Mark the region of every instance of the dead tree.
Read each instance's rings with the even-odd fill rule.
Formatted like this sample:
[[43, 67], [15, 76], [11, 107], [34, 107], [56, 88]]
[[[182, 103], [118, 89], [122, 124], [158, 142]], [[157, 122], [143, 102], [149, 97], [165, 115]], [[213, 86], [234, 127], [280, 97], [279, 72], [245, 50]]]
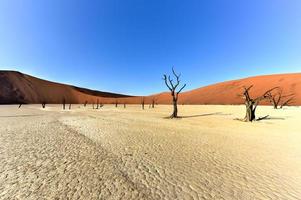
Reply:
[[154, 108], [155, 106], [155, 98], [153, 98], [152, 101], [151, 107]]
[[126, 104], [124, 102], [124, 108], [126, 108]]
[[97, 104], [96, 109], [99, 109], [99, 99], [97, 99]]
[[[283, 95], [283, 91], [284, 90], [280, 89], [279, 88], [277, 92], [270, 92], [266, 95], [268, 95], [268, 98], [271, 104], [273, 105], [274, 109], [279, 109], [277, 108], [281, 105], [280, 104], [282, 105], [288, 100], [289, 103], [292, 99], [293, 98], [289, 98], [293, 96], [293, 94], [285, 95]], [[287, 99], [288, 98], [290, 99]], [[285, 99], [287, 100], [284, 100]]]
[[86, 106], [88, 102], [89, 101], [85, 101], [84, 103], [84, 107], [86, 107]]
[[65, 110], [65, 106], [66, 102], [65, 98], [63, 98], [63, 110]]
[[43, 110], [46, 106], [46, 102], [43, 101], [42, 104], [42, 105]]
[[176, 82], [174, 83], [170, 76], [166, 77], [168, 76], [164, 74], [163, 76], [163, 80], [164, 80], [166, 85], [170, 91], [171, 92], [173, 107], [173, 112], [170, 117], [171, 118], [177, 118], [178, 116], [178, 110], [177, 106], [178, 98], [179, 93], [186, 87], [186, 84], [185, 84], [177, 91], [176, 92], [178, 85], [179, 87], [180, 82], [180, 78], [181, 74], [176, 74], [176, 73], [172, 67], [172, 72], [175, 78], [176, 78]]
[[284, 106], [289, 106], [290, 102], [291, 104], [294, 99], [294, 97], [292, 97], [283, 102], [280, 106], [281, 110]]
[[92, 109], [94, 109], [94, 100], [92, 104]]
[[253, 86], [253, 85], [247, 88], [245, 86], [244, 89], [243, 96], [245, 100], [246, 110], [246, 114], [244, 119], [242, 120], [246, 122], [251, 122], [255, 120], [256, 120], [256, 114], [255, 116], [256, 109], [258, 105], [260, 102], [261, 101], [268, 98], [269, 96], [268, 94], [272, 91], [276, 89], [277, 88], [273, 88], [267, 91], [262, 95], [254, 99], [250, 97], [249, 91]]
[[18, 107], [19, 108], [21, 108], [22, 104], [21, 102]]
[[71, 110], [71, 106], [72, 104], [70, 102], [69, 106], [69, 110]]
[[144, 110], [145, 102], [144, 97], [142, 97], [141, 105], [143, 110]]
[[116, 109], [118, 106], [118, 101], [116, 99], [115, 104]]

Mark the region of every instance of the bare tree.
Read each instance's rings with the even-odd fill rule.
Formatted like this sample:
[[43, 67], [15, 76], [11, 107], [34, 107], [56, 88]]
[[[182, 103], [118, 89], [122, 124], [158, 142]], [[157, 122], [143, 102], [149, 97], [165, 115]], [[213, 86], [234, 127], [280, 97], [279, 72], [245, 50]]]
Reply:
[[65, 110], [65, 106], [66, 102], [65, 98], [63, 98], [63, 110]]
[[21, 102], [18, 107], [19, 108], [21, 108], [22, 104]]
[[42, 103], [42, 108], [44, 109], [46, 106], [46, 102], [44, 100]]
[[143, 110], [144, 110], [145, 102], [144, 96], [143, 98], [142, 96], [141, 105]]
[[124, 108], [126, 108], [126, 103], [124, 103]]
[[71, 106], [72, 104], [70, 102], [69, 106], [69, 110], [71, 110]]
[[118, 100], [116, 98], [115, 102], [115, 106], [117, 109], [118, 105]]
[[84, 106], [85, 108], [88, 102], [87, 99], [84, 103]]
[[92, 109], [94, 109], [94, 100], [92, 104]]
[[292, 97], [288, 99], [281, 104], [280, 108], [283, 108], [285, 106], [289, 106], [289, 104], [293, 102], [294, 98], [295, 97]]
[[99, 109], [99, 99], [97, 99], [97, 104], [96, 109]]
[[163, 76], [163, 80], [164, 80], [166, 85], [170, 91], [171, 93], [173, 105], [173, 112], [170, 117], [171, 118], [177, 118], [178, 116], [178, 110], [177, 106], [178, 96], [181, 91], [186, 87], [186, 84], [185, 84], [177, 91], [176, 92], [178, 85], [179, 87], [180, 82], [180, 78], [181, 74], [176, 74], [176, 73], [172, 67], [172, 72], [175, 78], [176, 78], [176, 82], [174, 83], [170, 76], [166, 77], [168, 76], [164, 74]]
[[253, 86], [253, 85], [246, 88], [245, 86], [244, 89], [243, 96], [245, 100], [246, 110], [246, 115], [243, 121], [250, 122], [256, 120], [255, 112], [257, 107], [260, 102], [261, 101], [268, 98], [269, 96], [268, 94], [272, 91], [276, 89], [277, 88], [273, 88], [267, 91], [262, 95], [254, 99], [250, 97], [249, 91]]
[[[273, 105], [274, 109], [279, 109], [277, 108], [281, 105], [280, 104], [282, 105], [287, 102], [288, 104], [293, 98], [291, 97], [295, 94], [283, 95], [283, 90], [279, 88], [276, 92], [272, 92], [272, 91], [267, 94], [268, 96], [268, 98], [271, 104]], [[288, 98], [290, 99], [287, 99]]]
[[153, 98], [152, 101], [151, 107], [154, 108], [155, 106], [155, 98]]

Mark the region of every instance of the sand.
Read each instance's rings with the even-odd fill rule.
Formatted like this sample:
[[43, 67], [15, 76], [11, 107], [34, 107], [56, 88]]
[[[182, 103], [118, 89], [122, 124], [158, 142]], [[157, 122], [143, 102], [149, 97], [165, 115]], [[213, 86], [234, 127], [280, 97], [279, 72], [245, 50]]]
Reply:
[[259, 106], [257, 116], [271, 115], [269, 119], [251, 123], [240, 122], [232, 119], [244, 117], [244, 106], [179, 106], [180, 114], [184, 118], [172, 120], [163, 118], [170, 114], [171, 106], [158, 106], [154, 109], [141, 110], [141, 106], [131, 105], [126, 108], [107, 105], [98, 110], [92, 110], [90, 105], [85, 108], [80, 105], [74, 105], [72, 111], [62, 111], [60, 105], [51, 105], [42, 110], [40, 105], [23, 105], [20, 110], [15, 106], [0, 106], [0, 199], [301, 199], [301, 125], [301, 107], [292, 107], [277, 111], [268, 106]]
[[[107, 104], [114, 104], [116, 101], [120, 104], [140, 104], [143, 100], [147, 105], [154, 101], [159, 104], [171, 104], [172, 99], [169, 91], [144, 97], [138, 96], [131, 96], [91, 90], [53, 82], [41, 79], [28, 75], [13, 71], [6, 71], [0, 70], [0, 104], [9, 104], [28, 103], [28, 104], [45, 102], [48, 104], [56, 103], [61, 104], [65, 98], [66, 103], [82, 103], [87, 102], [96, 104], [97, 101]], [[244, 104], [244, 100], [237, 95], [242, 94], [243, 87], [253, 86], [249, 93], [254, 99], [262, 95], [268, 90], [275, 87], [279, 87], [279, 90], [274, 90], [272, 95], [277, 95], [281, 89], [283, 96], [289, 95], [293, 95], [293, 99], [289, 105], [297, 106], [301, 106], [301, 73], [293, 73], [289, 74], [281, 74], [258, 76], [235, 80], [218, 83], [188, 91], [184, 91], [179, 94], [179, 104], [187, 104], [234, 105]], [[183, 83], [190, 84], [184, 80], [190, 80], [183, 73]], [[282, 104], [292, 96], [281, 99], [280, 104]], [[261, 104], [270, 105], [270, 101], [262, 101]], [[162, 75], [158, 74], [159, 82]], [[165, 85], [162, 79], [160, 84]], [[169, 89], [164, 86], [167, 91]], [[154, 84], [150, 82], [149, 84]]]

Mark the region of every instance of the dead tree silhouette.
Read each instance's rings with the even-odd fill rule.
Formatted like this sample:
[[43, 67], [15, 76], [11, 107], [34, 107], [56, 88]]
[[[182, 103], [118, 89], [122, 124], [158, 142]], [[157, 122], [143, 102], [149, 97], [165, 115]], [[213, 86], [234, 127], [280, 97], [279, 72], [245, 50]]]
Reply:
[[71, 110], [71, 106], [72, 104], [70, 102], [69, 106], [69, 110]]
[[152, 101], [151, 107], [154, 108], [155, 106], [155, 100], [157, 99], [153, 98]]
[[294, 96], [290, 98], [283, 102], [280, 106], [281, 110], [284, 106], [289, 106], [290, 103], [293, 103], [294, 97]]
[[145, 102], [145, 100], [143, 96], [142, 98], [141, 104], [142, 106], [143, 111], [144, 110]]
[[117, 109], [118, 105], [118, 100], [116, 98], [115, 102], [115, 106]]
[[44, 109], [46, 106], [46, 102], [44, 100], [42, 103], [42, 108]]
[[63, 105], [63, 110], [65, 110], [65, 106], [66, 102], [65, 98], [63, 98], [63, 103], [62, 101]]
[[22, 104], [21, 102], [18, 107], [19, 108], [21, 108]]
[[178, 98], [179, 93], [186, 87], [186, 84], [184, 84], [177, 92], [176, 90], [180, 83], [180, 78], [181, 74], [176, 74], [176, 73], [172, 67], [172, 72], [175, 78], [176, 78], [176, 82], [174, 83], [170, 76], [166, 77], [168, 76], [164, 74], [163, 76], [163, 80], [164, 80], [166, 85], [170, 91], [171, 92], [173, 107], [173, 112], [170, 117], [171, 118], [177, 118], [178, 116], [178, 110], [177, 106]]
[[88, 102], [87, 99], [84, 103], [84, 106], [85, 108]]
[[268, 98], [271, 104], [273, 105], [274, 109], [278, 109], [280, 105], [280, 109], [281, 108], [284, 106], [281, 107], [281, 105], [285, 104], [287, 105], [289, 105], [287, 104], [293, 100], [293, 95], [295, 94], [283, 95], [283, 91], [280, 87], [276, 92], [270, 92], [266, 95], [268, 95]]
[[99, 99], [97, 99], [97, 104], [96, 109], [99, 109]]
[[268, 94], [274, 90], [278, 88], [276, 87], [271, 89], [267, 91], [262, 95], [254, 99], [250, 97], [249, 90], [254, 86], [252, 85], [247, 88], [248, 87], [244, 87], [244, 90], [243, 95], [242, 95], [245, 100], [246, 109], [246, 113], [245, 117], [242, 121], [248, 122], [252, 122], [252, 121], [256, 120], [256, 114], [255, 116], [256, 109], [258, 105], [260, 102], [261, 101], [268, 98], [269, 96]]

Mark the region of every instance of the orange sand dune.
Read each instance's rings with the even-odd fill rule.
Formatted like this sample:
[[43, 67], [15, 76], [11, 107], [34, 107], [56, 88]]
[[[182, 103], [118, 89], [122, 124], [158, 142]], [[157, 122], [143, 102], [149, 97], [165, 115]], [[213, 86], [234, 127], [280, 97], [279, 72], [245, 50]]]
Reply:
[[[262, 95], [266, 91], [271, 88], [278, 87], [282, 89], [284, 94], [294, 94], [294, 102], [290, 105], [301, 105], [301, 73], [297, 73], [293, 74], [283, 74], [271, 75], [259, 76], [236, 80], [219, 83], [200, 88], [186, 92], [181, 93], [179, 97], [179, 104], [186, 104], [243, 104], [243, 99], [237, 95], [241, 94], [244, 86], [249, 86], [253, 85], [253, 87], [250, 91], [251, 97], [256, 97]], [[169, 93], [161, 93], [163, 94], [156, 95], [159, 103], [170, 103], [171, 101]], [[269, 102], [264, 102], [262, 103], [266, 104]]]
[[0, 104], [27, 103], [39, 103], [43, 102], [50, 103], [61, 103], [65, 97], [66, 103], [83, 103], [86, 101], [92, 103], [107, 97], [116, 98], [125, 97], [129, 97], [128, 95], [124, 95], [104, 92], [95, 91], [87, 89], [75, 87], [70, 85], [56, 83], [40, 79], [18, 72], [12, 71], [0, 71]]
[[[96, 103], [97, 99], [102, 103], [135, 104], [139, 104], [144, 100], [145, 104], [150, 104], [154, 99], [156, 104], [167, 104], [171, 103], [171, 97], [169, 92], [151, 95], [146, 97], [124, 95], [90, 90], [69, 85], [51, 82], [13, 71], [0, 71], [0, 104], [25, 103], [40, 103], [44, 101], [47, 103], [62, 103], [63, 98], [65, 98], [67, 103], [84, 103], [86, 100], [89, 103]], [[260, 76], [252, 77], [243, 79], [224, 82], [215, 84], [189, 91], [181, 93], [179, 97], [179, 104], [243, 104], [243, 99], [237, 95], [241, 94], [243, 86], [248, 86], [252, 85], [254, 86], [249, 93], [254, 97], [262, 95], [267, 90], [274, 87], [278, 87], [282, 89], [284, 94], [294, 94], [294, 102], [290, 105], [301, 105], [301, 73], [296, 73], [294, 74], [283, 74]], [[266, 104], [269, 102], [262, 102]]]

